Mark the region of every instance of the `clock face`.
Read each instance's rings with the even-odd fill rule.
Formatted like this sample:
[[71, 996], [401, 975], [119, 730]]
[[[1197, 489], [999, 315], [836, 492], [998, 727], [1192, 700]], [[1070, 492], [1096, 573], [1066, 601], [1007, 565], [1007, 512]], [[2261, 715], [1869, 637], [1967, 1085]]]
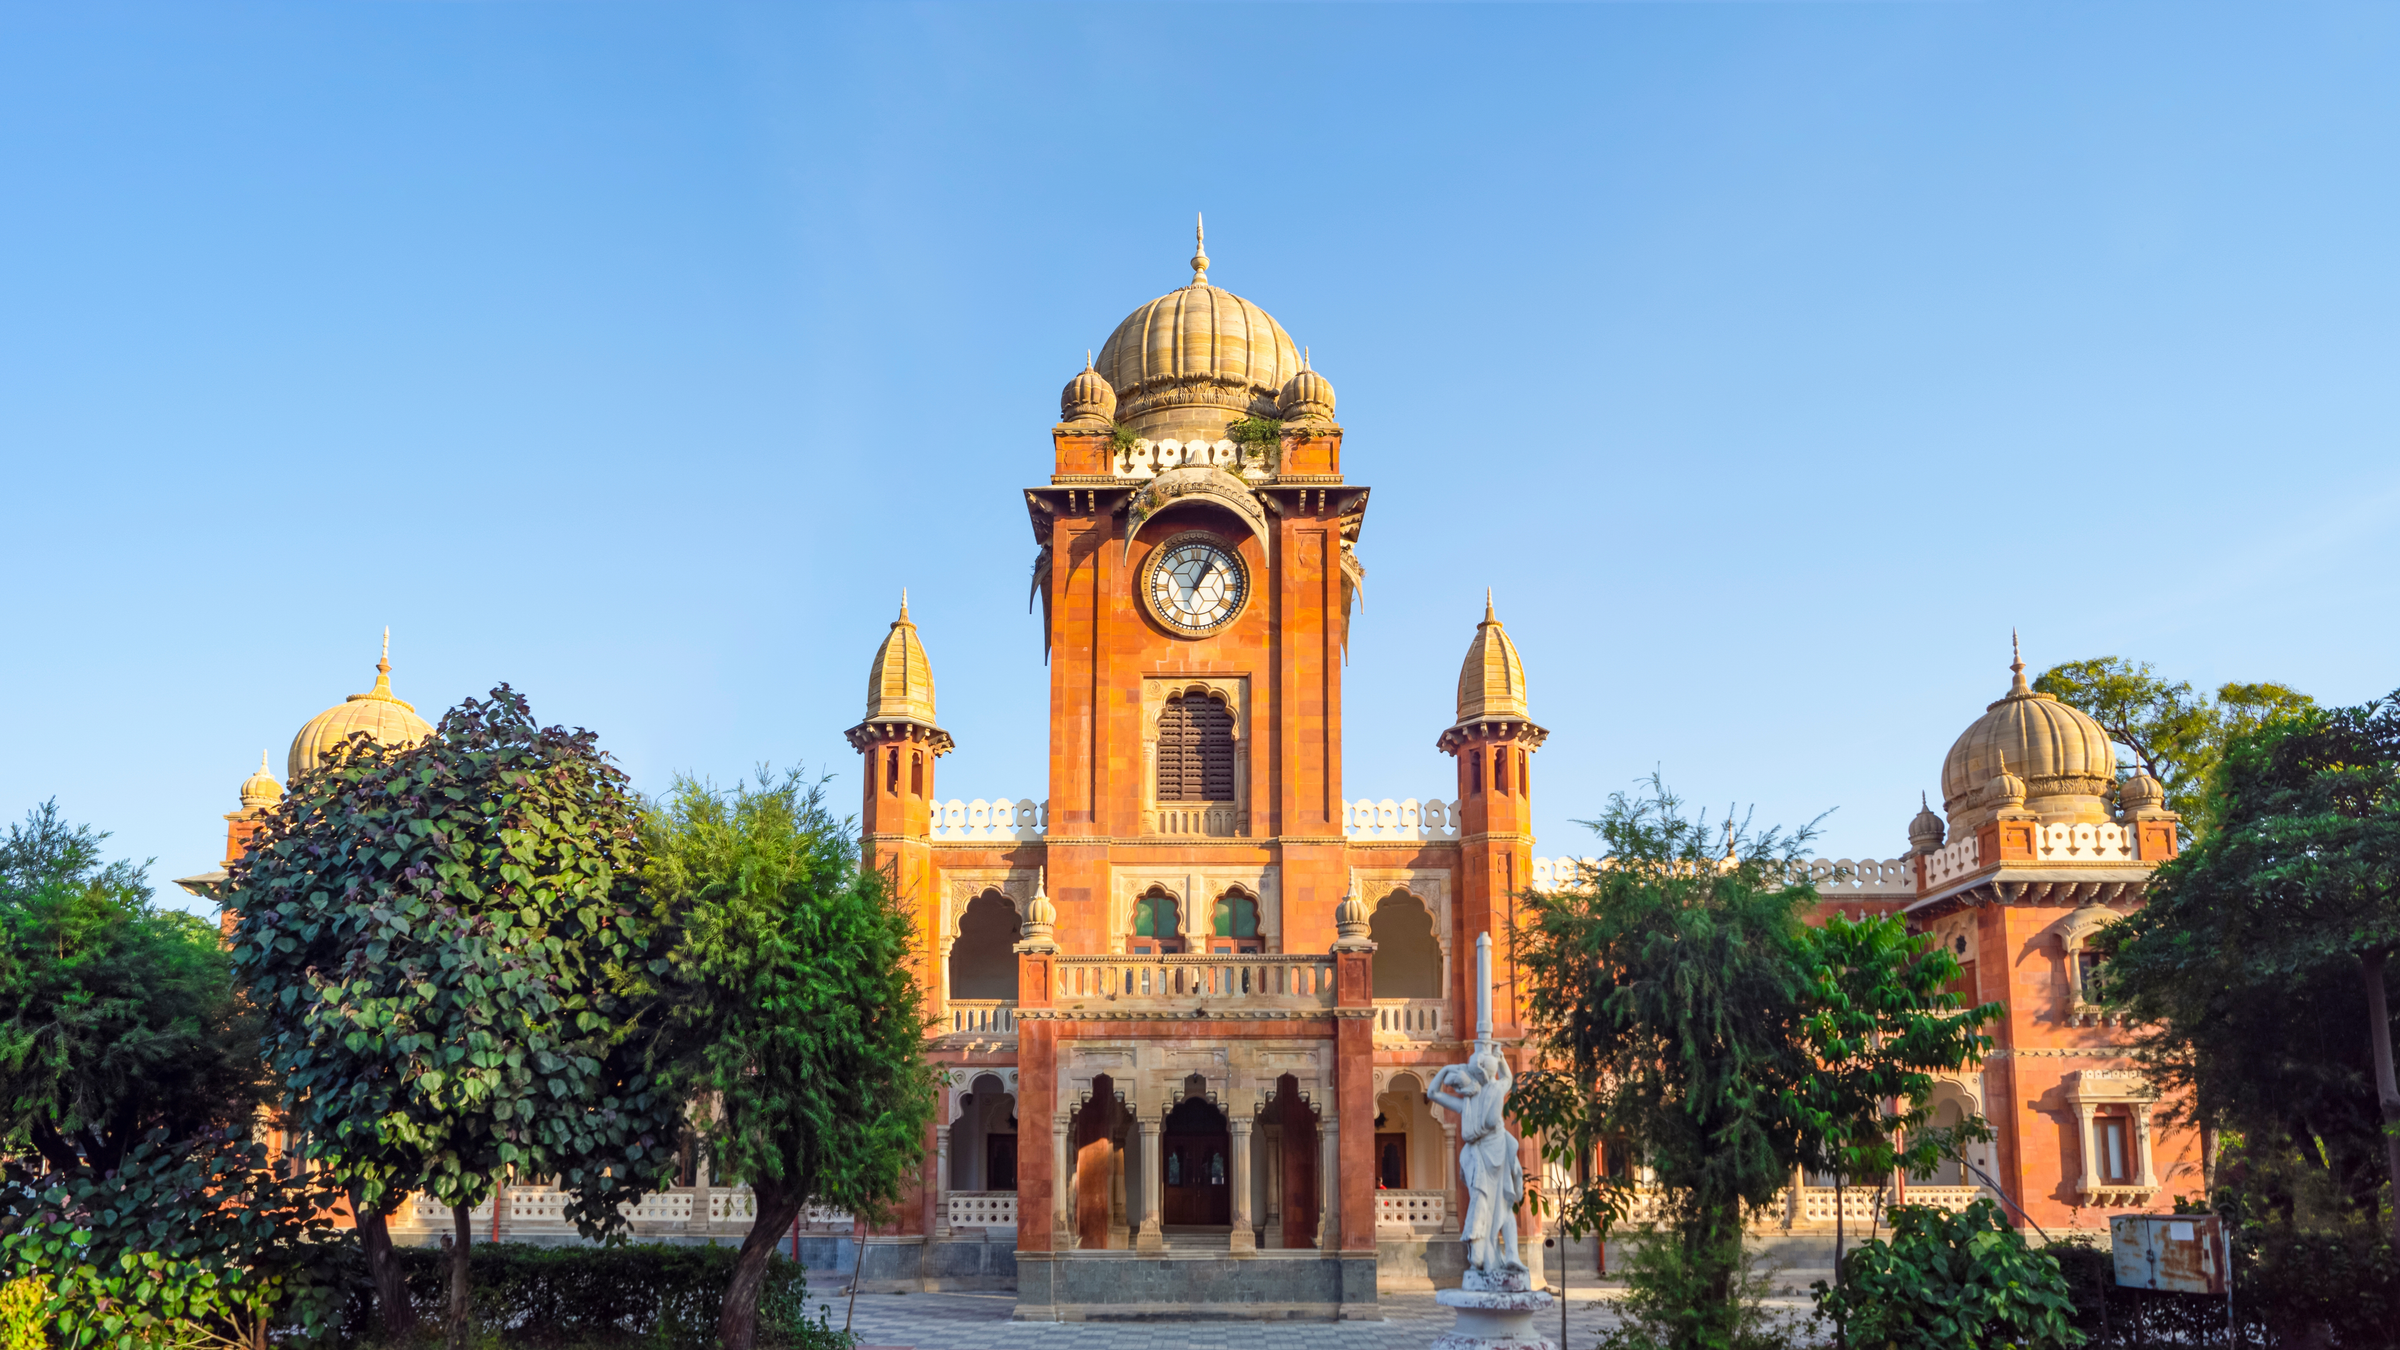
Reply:
[[1247, 593], [1247, 574], [1238, 555], [1211, 536], [1186, 536], [1168, 541], [1155, 555], [1145, 574], [1145, 588], [1154, 613], [1171, 628], [1188, 635], [1215, 631], [1230, 622], [1239, 613]]

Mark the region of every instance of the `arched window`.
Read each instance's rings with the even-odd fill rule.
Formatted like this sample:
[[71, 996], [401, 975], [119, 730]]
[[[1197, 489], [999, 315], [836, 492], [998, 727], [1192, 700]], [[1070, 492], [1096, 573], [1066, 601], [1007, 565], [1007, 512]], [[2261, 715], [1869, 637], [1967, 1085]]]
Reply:
[[1526, 751], [1520, 749], [1517, 753], [1517, 784], [1519, 793], [1529, 795], [1529, 759]]
[[1508, 771], [1509, 763], [1509, 750], [1505, 747], [1500, 747], [1494, 756], [1493, 781], [1494, 792], [1506, 794], [1510, 791]]
[[1231, 712], [1222, 698], [1210, 694], [1172, 694], [1163, 707], [1159, 723], [1157, 800], [1161, 802], [1233, 802], [1235, 745]]
[[1378, 998], [1436, 999], [1442, 996], [1442, 961], [1432, 915], [1424, 903], [1406, 890], [1395, 890], [1377, 903], [1370, 916], [1370, 936], [1377, 946], [1371, 960], [1373, 993]]
[[1213, 906], [1209, 949], [1214, 954], [1254, 953], [1263, 951], [1263, 939], [1260, 934], [1258, 906], [1255, 899], [1242, 891], [1234, 890], [1219, 898]]
[[972, 900], [959, 919], [958, 933], [949, 955], [949, 997], [954, 1000], [1014, 1000], [1018, 995], [1018, 973], [1014, 945], [1019, 935], [1020, 917], [1012, 901], [997, 890], [987, 890]]
[[1470, 790], [1472, 794], [1480, 795], [1484, 791], [1483, 772], [1483, 757], [1481, 751], [1477, 750], [1469, 757], [1470, 777]]
[[1132, 918], [1133, 929], [1128, 941], [1128, 952], [1152, 954], [1175, 954], [1185, 951], [1179, 920], [1179, 907], [1175, 899], [1158, 886], [1135, 900]]
[[911, 794], [921, 798], [924, 794], [924, 767], [923, 752], [914, 750], [911, 759]]
[[886, 776], [886, 792], [893, 794], [898, 793], [899, 767], [898, 750], [894, 748], [887, 751]]

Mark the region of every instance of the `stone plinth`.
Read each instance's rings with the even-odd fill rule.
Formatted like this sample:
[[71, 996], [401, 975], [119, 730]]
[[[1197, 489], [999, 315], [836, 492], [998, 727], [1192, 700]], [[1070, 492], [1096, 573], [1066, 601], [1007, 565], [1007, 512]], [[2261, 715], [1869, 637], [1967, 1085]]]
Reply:
[[1547, 1292], [1532, 1290], [1528, 1273], [1518, 1271], [1494, 1277], [1471, 1269], [1465, 1276], [1466, 1287], [1437, 1291], [1437, 1302], [1454, 1309], [1457, 1321], [1452, 1332], [1434, 1342], [1434, 1350], [1560, 1350], [1556, 1345], [1540, 1335], [1534, 1324], [1535, 1315], [1553, 1309], [1553, 1296]]

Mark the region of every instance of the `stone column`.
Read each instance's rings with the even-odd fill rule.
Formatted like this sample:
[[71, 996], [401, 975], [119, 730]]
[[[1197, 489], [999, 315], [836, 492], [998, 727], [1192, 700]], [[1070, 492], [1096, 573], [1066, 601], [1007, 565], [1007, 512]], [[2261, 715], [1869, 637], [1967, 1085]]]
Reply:
[[1329, 1107], [1321, 1113], [1319, 1132], [1320, 1144], [1319, 1179], [1320, 1185], [1319, 1250], [1336, 1253], [1340, 1247], [1341, 1218], [1338, 1117], [1335, 1111]]
[[2075, 1102], [2074, 1107], [2078, 1124], [2078, 1138], [2080, 1158], [2080, 1191], [2087, 1194], [2098, 1189], [2095, 1144], [2095, 1108], [2091, 1103]]
[[1440, 1122], [1444, 1138], [1442, 1157], [1441, 1187], [1444, 1195], [1445, 1212], [1440, 1231], [1446, 1235], [1456, 1235], [1462, 1231], [1463, 1202], [1459, 1191], [1460, 1181], [1458, 1168], [1460, 1149], [1457, 1120], [1455, 1116], [1449, 1116]]
[[1230, 1178], [1232, 1189], [1232, 1231], [1230, 1237], [1230, 1249], [1236, 1253], [1256, 1251], [1256, 1239], [1252, 1223], [1252, 1146], [1253, 1120], [1238, 1115], [1230, 1122], [1232, 1163]]
[[1069, 1250], [1073, 1249], [1074, 1203], [1076, 1181], [1070, 1144], [1070, 1114], [1062, 1110], [1054, 1114], [1052, 1151], [1053, 1155], [1053, 1230], [1057, 1237], [1056, 1250]]
[[2158, 1184], [2154, 1173], [2150, 1121], [2149, 1112], [2137, 1103], [2131, 1113], [2133, 1122], [2139, 1163], [2138, 1184], [2145, 1187], [2155, 1188]]
[[[935, 1221], [931, 1231], [934, 1238], [948, 1238], [951, 1234], [949, 1199], [952, 1181], [951, 1168], [951, 1143], [956, 1121], [952, 1120], [937, 1129], [937, 1170], [935, 1184]], [[946, 1091], [945, 1102], [949, 1099]]]
[[1136, 1251], [1160, 1251], [1164, 1249], [1162, 1226], [1163, 1206], [1163, 1170], [1161, 1162], [1163, 1116], [1158, 1117], [1144, 1116], [1139, 1119], [1142, 1152], [1141, 1187], [1144, 1211], [1135, 1244]]

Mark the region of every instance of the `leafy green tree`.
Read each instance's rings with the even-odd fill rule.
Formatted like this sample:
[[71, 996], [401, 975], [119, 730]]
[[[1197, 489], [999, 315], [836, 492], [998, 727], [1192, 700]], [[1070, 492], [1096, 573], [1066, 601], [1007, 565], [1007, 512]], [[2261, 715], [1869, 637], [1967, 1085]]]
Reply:
[[[525, 699], [504, 686], [450, 710], [426, 742], [397, 750], [356, 735], [292, 784], [230, 876], [234, 962], [267, 1021], [265, 1051], [284, 1082], [285, 1108], [316, 1157], [353, 1190], [362, 1218], [376, 1222], [409, 1190], [421, 1189], [453, 1211], [449, 1343], [463, 1347], [468, 1332], [470, 1208], [493, 1196], [506, 1170], [558, 1179], [580, 1231], [597, 1237], [623, 1225], [618, 1205], [669, 1183], [681, 1109], [644, 1068], [657, 1027], [631, 992], [663, 971], [665, 935], [640, 901], [641, 842], [636, 800], [589, 732], [537, 727]], [[406, 1305], [388, 1249], [368, 1237], [386, 1323]]]
[[256, 1025], [237, 1000], [217, 931], [194, 914], [155, 905], [144, 865], [100, 861], [106, 833], [63, 823], [54, 802], [45, 802], [0, 840], [0, 1143], [0, 1153], [31, 1149], [48, 1169], [65, 1175], [87, 1165], [106, 1172], [153, 1128], [181, 1140], [218, 1126], [247, 1122], [264, 1090], [256, 1046]]
[[1860, 1344], [1872, 1346], [1935, 1346], [1969, 1350], [2066, 1350], [2088, 1339], [2072, 1325], [2075, 1308], [2070, 1287], [2055, 1258], [2033, 1250], [2006, 1223], [1994, 1202], [1980, 1199], [1958, 1214], [1933, 1206], [1899, 1206], [1891, 1211], [1892, 1238], [1868, 1242], [1851, 1257], [1845, 1281], [1832, 1289], [1822, 1280], [1813, 1285], [1819, 1310], [1847, 1328]]
[[809, 1202], [838, 1207], [873, 1222], [883, 1218], [919, 1164], [936, 1105], [936, 1079], [923, 1054], [923, 991], [913, 971], [913, 922], [880, 873], [860, 866], [851, 832], [825, 806], [823, 788], [792, 773], [726, 792], [682, 778], [649, 820], [648, 890], [662, 920], [679, 926], [665, 985], [673, 1002], [674, 1058], [667, 1080], [687, 1097], [715, 1103], [699, 1127], [715, 1167], [753, 1189], [757, 1215], [738, 1256], [722, 1309], [718, 1336], [727, 1350], [749, 1350], [756, 1337], [758, 1295], [774, 1245]]
[[271, 1328], [286, 1327], [321, 1336], [338, 1326], [344, 1293], [338, 1242], [329, 1212], [339, 1194], [314, 1174], [288, 1179], [271, 1166], [264, 1147], [231, 1130], [173, 1142], [156, 1130], [107, 1170], [86, 1165], [52, 1179], [29, 1216], [0, 1242], [0, 1281], [12, 1276], [41, 1281], [44, 1321], [69, 1349], [215, 1346], [230, 1350], [264, 1350]]
[[[1726, 830], [1723, 843], [1654, 777], [1643, 796], [1614, 795], [1596, 828], [1608, 857], [1568, 889], [1530, 896], [1517, 940], [1517, 964], [1530, 974], [1529, 1022], [1541, 1067], [1520, 1077], [1514, 1110], [1553, 1160], [1570, 1164], [1603, 1143], [1636, 1149], [1662, 1190], [1679, 1255], [1656, 1266], [1684, 1282], [1669, 1340], [1676, 1347], [1730, 1347], [1741, 1340], [1738, 1283], [1743, 1215], [1775, 1199], [1800, 1164], [1863, 1170], [1930, 1166], [1949, 1135], [1923, 1128], [1933, 1072], [1965, 1064], [1986, 1045], [1976, 1030], [1996, 1009], [1958, 1009], [1955, 962], [1888, 919], [1810, 929], [1802, 918], [1819, 897], [1810, 885], [1787, 883], [1811, 832]], [[1574, 1189], [1560, 1203], [1568, 1233], [1606, 1231], [1629, 1210], [1635, 1179], [1623, 1172]]]
[[2032, 684], [2037, 692], [2050, 694], [2092, 716], [2129, 755], [2135, 768], [2159, 780], [2165, 790], [2167, 806], [2183, 816], [2186, 839], [2206, 831], [2211, 819], [2208, 780], [2231, 738], [2277, 716], [2314, 706], [2313, 698], [2275, 683], [2226, 683], [2213, 698], [2195, 692], [2188, 681], [2171, 681], [2156, 674], [2151, 664], [2111, 656], [2063, 663], [2044, 671]]
[[[1979, 1117], [1953, 1127], [1934, 1127], [1930, 1102], [1937, 1072], [1959, 1069], [1978, 1060], [1991, 1041], [1977, 1030], [2005, 1012], [1997, 1002], [1961, 1011], [1962, 1000], [1950, 990], [1963, 973], [1951, 954], [1892, 915], [1854, 921], [1836, 913], [1823, 926], [1802, 928], [1797, 949], [1804, 970], [1802, 1040], [1815, 1070], [1787, 1089], [1784, 1105], [1801, 1137], [1804, 1165], [1834, 1172], [1838, 1196], [1851, 1176], [1885, 1176], [1897, 1169], [1922, 1176], [1971, 1139], [1990, 1137]], [[1842, 1278], [1845, 1238], [1837, 1202], [1836, 1279]]]
[[[2339, 1166], [2327, 1129], [2347, 1115], [2354, 1125], [2339, 1142], [2354, 1170], [2368, 1139], [2382, 1155], [2395, 1246], [2400, 1246], [2400, 1086], [2395, 1083], [2390, 957], [2400, 946], [2400, 694], [2357, 707], [2301, 710], [2235, 737], [2220, 769], [2214, 806], [2219, 826], [2157, 872], [2148, 906], [2103, 933], [2099, 944], [2111, 961], [2110, 995], [2152, 1028], [2145, 1051], [2168, 1076], [2183, 1076], [2195, 1086], [2202, 1109], [2318, 1149], [2329, 1169]], [[2330, 1014], [2345, 983], [2354, 1033], [2312, 1043], [2291, 1034]], [[2261, 1084], [2302, 1089], [2291, 1101], [2261, 1097]], [[2353, 1188], [2353, 1201], [2371, 1213], [2379, 1198]], [[2379, 1118], [2372, 1130], [2360, 1129], [2369, 1101]], [[2323, 1049], [2348, 1050], [2349, 1061], [2319, 1058]], [[2347, 1097], [2349, 1111], [2294, 1115], [2327, 1108]]]

